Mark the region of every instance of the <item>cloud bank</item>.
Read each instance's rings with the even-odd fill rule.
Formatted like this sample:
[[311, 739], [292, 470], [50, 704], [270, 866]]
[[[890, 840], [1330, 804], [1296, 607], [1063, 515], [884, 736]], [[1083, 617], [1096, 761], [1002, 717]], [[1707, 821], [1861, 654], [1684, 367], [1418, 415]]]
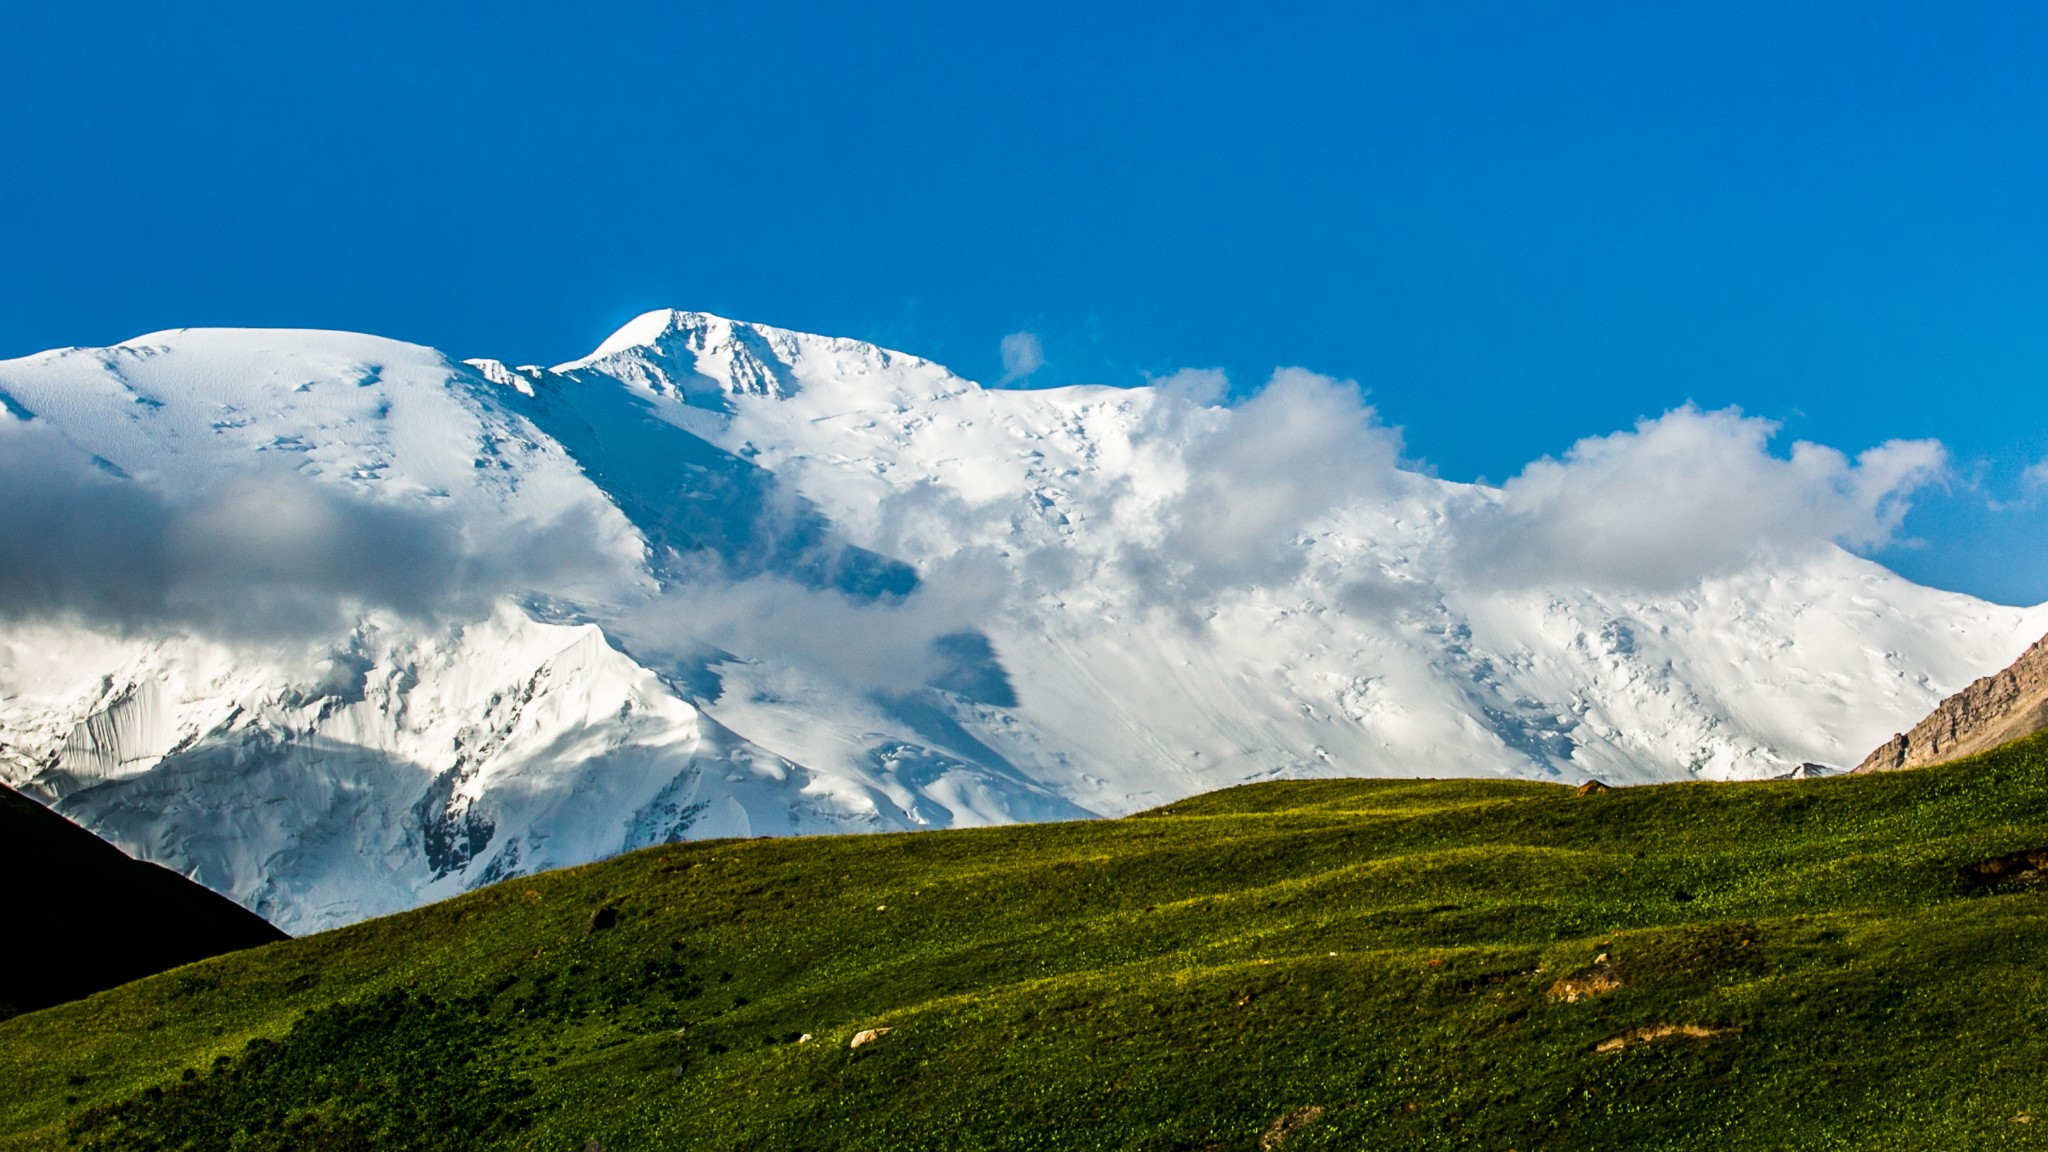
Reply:
[[[941, 485], [914, 485], [884, 499], [873, 548], [919, 561], [920, 584], [907, 598], [867, 602], [773, 577], [698, 585], [655, 604], [632, 625], [635, 645], [672, 648], [700, 642], [740, 656], [784, 663], [856, 689], [899, 693], [926, 683], [944, 665], [945, 638], [980, 629], [1009, 606], [1050, 601], [1162, 610], [1196, 628], [1217, 605], [1248, 594], [1330, 596], [1346, 610], [1372, 615], [1453, 596], [1559, 584], [1655, 594], [1674, 592], [1751, 565], [1798, 562], [1827, 547], [1874, 548], [1894, 540], [1915, 492], [1945, 476], [1946, 452], [1933, 441], [1891, 441], [1855, 456], [1801, 441], [1781, 457], [1770, 450], [1777, 425], [1733, 410], [1676, 409], [1621, 432], [1583, 439], [1560, 458], [1535, 461], [1499, 488], [1467, 488], [1447, 501], [1405, 460], [1402, 433], [1382, 420], [1356, 383], [1289, 367], [1232, 407], [1218, 406], [1228, 384], [1220, 371], [1186, 371], [1152, 382], [1159, 395], [1133, 433], [1128, 466], [1080, 501], [1095, 513], [1077, 536], [1031, 534], [1006, 501], [973, 503]], [[1369, 562], [1336, 574], [1343, 585], [1320, 594], [1301, 584], [1323, 535], [1370, 528], [1396, 514], [1431, 523], [1405, 577], [1392, 580]]]
[[1796, 558], [1830, 544], [1872, 549], [1892, 541], [1908, 511], [1912, 494], [1945, 475], [1948, 457], [1938, 442], [1892, 440], [1850, 459], [1835, 449], [1803, 441], [1793, 444], [1788, 457], [1773, 456], [1767, 449], [1779, 426], [1732, 409], [1707, 412], [1688, 406], [1639, 422], [1633, 430], [1580, 440], [1562, 458], [1535, 461], [1501, 487], [1498, 500], [1456, 528], [1456, 547], [1461, 570], [1479, 581], [1518, 584], [1560, 581], [1665, 592], [1753, 564]]
[[282, 471], [229, 476], [192, 498], [172, 499], [79, 451], [40, 423], [0, 420], [0, 619], [73, 618], [120, 630], [180, 629], [242, 639], [296, 638], [335, 632], [373, 609], [419, 619], [481, 616], [496, 597], [519, 593], [581, 597], [628, 579], [591, 518], [568, 518], [546, 525], [466, 522], [450, 512], [371, 501]]

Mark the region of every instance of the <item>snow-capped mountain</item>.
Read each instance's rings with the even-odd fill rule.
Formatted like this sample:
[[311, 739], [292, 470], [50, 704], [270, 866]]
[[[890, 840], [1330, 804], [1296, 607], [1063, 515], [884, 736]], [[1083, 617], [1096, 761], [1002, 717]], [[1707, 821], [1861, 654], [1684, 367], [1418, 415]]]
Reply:
[[[549, 368], [467, 360], [380, 338], [326, 332], [190, 330], [0, 362], [0, 629], [0, 780], [39, 794], [135, 854], [179, 869], [298, 932], [398, 909], [496, 879], [677, 838], [895, 829], [1116, 815], [1232, 783], [1282, 776], [1495, 774], [1619, 783], [1781, 775], [1808, 761], [1846, 765], [1964, 683], [2006, 664], [2048, 629], [2048, 608], [2013, 609], [1920, 587], [1826, 542], [1883, 513], [1911, 454], [1876, 450], [1852, 465], [1806, 445], [1782, 462], [1798, 516], [1840, 505], [1811, 546], [1718, 551], [1637, 484], [1608, 485], [1677, 527], [1640, 545], [1579, 503], [1553, 518], [1580, 536], [1536, 539], [1527, 510], [1572, 467], [1597, 480], [1627, 445], [1615, 439], [1506, 489], [1444, 482], [1404, 465], [1398, 440], [1341, 386], [1294, 372], [1235, 410], [1206, 402], [1215, 381], [1189, 374], [1142, 388], [987, 389], [900, 352], [689, 312], [639, 317], [586, 357]], [[1637, 437], [1749, 436], [1752, 425], [1685, 412]], [[1711, 499], [1733, 505], [1754, 496], [1723, 476]]]

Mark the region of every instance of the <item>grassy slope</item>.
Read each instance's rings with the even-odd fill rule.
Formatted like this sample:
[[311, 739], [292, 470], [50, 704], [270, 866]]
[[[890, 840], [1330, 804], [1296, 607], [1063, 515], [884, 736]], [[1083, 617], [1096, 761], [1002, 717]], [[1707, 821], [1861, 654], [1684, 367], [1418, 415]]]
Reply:
[[[1229, 790], [1122, 821], [886, 836], [692, 843], [513, 882], [415, 912], [198, 964], [0, 1025], [0, 1149], [65, 1147], [67, 1122], [96, 1105], [130, 1101], [83, 1134], [89, 1147], [149, 1147], [142, 1134], [304, 1098], [297, 1134], [245, 1147], [584, 1147], [593, 1136], [610, 1152], [665, 1148], [1254, 1148], [1277, 1118], [1312, 1104], [1327, 1109], [1285, 1141], [1293, 1149], [2048, 1148], [2048, 892], [1972, 893], [1958, 869], [1988, 856], [2048, 845], [2048, 736], [1953, 766], [1814, 782], [1648, 787], [1580, 797], [1561, 787], [1496, 781], [1275, 783]], [[1623, 988], [1572, 1003], [1545, 993], [1603, 952]], [[1730, 1030], [1597, 1052], [1600, 1042], [1663, 1023]], [[586, 932], [593, 908], [617, 906], [616, 926]], [[855, 1051], [848, 1038], [874, 1026], [894, 1031]], [[284, 1038], [282, 1047], [238, 1056], [257, 1037]]]

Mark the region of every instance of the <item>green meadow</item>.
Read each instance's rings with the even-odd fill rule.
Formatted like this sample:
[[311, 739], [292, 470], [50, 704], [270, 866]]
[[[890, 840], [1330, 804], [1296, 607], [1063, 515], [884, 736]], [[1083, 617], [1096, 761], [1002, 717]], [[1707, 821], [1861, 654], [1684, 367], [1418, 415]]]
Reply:
[[0, 1149], [545, 1149], [563, 1152], [742, 1149], [1858, 1149], [2048, 1149], [2048, 891], [2019, 853], [2048, 846], [2048, 736], [1953, 765], [1879, 776], [1742, 784], [1679, 784], [1581, 794], [1559, 785], [1483, 780], [1281, 782], [1230, 789], [1120, 820], [894, 835], [683, 843], [502, 884], [420, 910], [192, 965], [0, 1024]]

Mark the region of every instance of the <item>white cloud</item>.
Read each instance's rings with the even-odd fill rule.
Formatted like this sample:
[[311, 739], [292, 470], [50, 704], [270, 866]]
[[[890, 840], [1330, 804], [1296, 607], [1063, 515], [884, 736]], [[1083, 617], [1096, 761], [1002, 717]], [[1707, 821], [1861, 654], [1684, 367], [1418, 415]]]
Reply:
[[[1156, 547], [1131, 559], [1152, 568], [1181, 592], [1204, 594], [1226, 587], [1284, 581], [1299, 570], [1307, 557], [1295, 540], [1316, 521], [1342, 504], [1382, 492], [1393, 475], [1402, 450], [1399, 432], [1382, 424], [1354, 381], [1332, 379], [1297, 367], [1277, 370], [1263, 389], [1189, 436], [1184, 455], [1186, 487], [1156, 514], [1166, 528]], [[1220, 373], [1177, 374], [1163, 382], [1182, 405], [1195, 396], [1221, 396], [1225, 382]]]
[[303, 636], [344, 628], [364, 610], [379, 609], [418, 618], [483, 615], [492, 599], [509, 594], [581, 597], [617, 590], [638, 581], [628, 540], [603, 538], [614, 522], [600, 515], [572, 515], [550, 524], [469, 521], [429, 507], [372, 500], [286, 472], [231, 476], [190, 497], [172, 498], [103, 466], [37, 422], [0, 422], [0, 598], [0, 620], [67, 616], [117, 628], [169, 626], [234, 637]]
[[1618, 433], [1580, 440], [1561, 459], [1539, 459], [1501, 487], [1497, 502], [1456, 527], [1457, 550], [1467, 573], [1481, 580], [1518, 584], [1557, 580], [1669, 590], [1764, 559], [1807, 553], [1831, 543], [1867, 548], [1890, 542], [1908, 510], [1911, 494], [1946, 475], [1946, 452], [1937, 441], [1890, 441], [1850, 459], [1836, 449], [1801, 441], [1782, 459], [1767, 451], [1777, 424], [1730, 409], [1708, 413], [1686, 406]]
[[[1402, 484], [1402, 442], [1352, 382], [1287, 367], [1234, 407], [1215, 406], [1229, 391], [1222, 371], [1188, 370], [1152, 382], [1158, 392], [1124, 445], [1105, 444], [1095, 472], [1073, 478], [1076, 525], [1021, 518], [1007, 501], [970, 502], [941, 484], [914, 485], [886, 499], [866, 545], [918, 565], [918, 589], [907, 596], [850, 597], [786, 574], [740, 579], [714, 563], [659, 597], [640, 599], [646, 576], [602, 516], [546, 525], [466, 523], [423, 506], [389, 505], [291, 476], [225, 482], [194, 499], [170, 499], [103, 469], [32, 422], [0, 422], [0, 621], [68, 613], [130, 626], [164, 624], [245, 633], [331, 629], [365, 606], [422, 616], [480, 612], [493, 596], [534, 592], [619, 611], [618, 627], [635, 646], [679, 652], [710, 645], [746, 658], [788, 662], [865, 691], [907, 691], [943, 668], [943, 638], [975, 629], [1016, 595], [1105, 594], [1195, 610], [1241, 588], [1282, 588], [1300, 576], [1312, 553], [1307, 538], [1340, 512], [1391, 500]], [[1803, 441], [1773, 456], [1771, 421], [1686, 407], [1530, 464], [1504, 486], [1447, 513], [1441, 552], [1415, 558], [1427, 577], [1501, 587], [1553, 582], [1673, 590], [1722, 572], [1827, 546], [1875, 547], [1892, 540], [1916, 491], [1945, 475], [1945, 451], [1934, 441], [1892, 441], [1855, 457]], [[1347, 603], [1407, 602], [1423, 586], [1358, 575], [1346, 588]], [[1035, 338], [1004, 346], [1012, 370], [1042, 364]], [[2048, 486], [2047, 460], [2027, 471], [2029, 490]], [[796, 529], [764, 522], [760, 537], [779, 542]]]
[[1148, 377], [1147, 383], [1162, 392], [1183, 402], [1202, 407], [1214, 406], [1222, 402], [1228, 391], [1228, 378], [1222, 369], [1182, 369], [1163, 377]]
[[2017, 492], [2011, 499], [2001, 499], [1991, 493], [1989, 478], [1991, 467], [1988, 462], [1980, 462], [1978, 466], [1962, 485], [1965, 489], [1979, 494], [1988, 510], [1994, 513], [2019, 513], [2032, 511], [2041, 505], [2043, 496], [2048, 494], [2048, 457], [2023, 468], [2018, 479]]
[[678, 655], [712, 649], [746, 660], [804, 670], [804, 674], [861, 693], [906, 693], [925, 686], [949, 663], [943, 639], [977, 630], [996, 605], [1007, 575], [971, 552], [927, 567], [917, 588], [904, 597], [859, 598], [771, 573], [728, 582], [712, 574], [622, 609], [607, 625], [637, 655]]
[[2048, 458], [2044, 458], [2028, 467], [2022, 474], [2021, 481], [2023, 489], [2029, 496], [2035, 496], [2048, 491]]
[[1021, 331], [1004, 336], [1000, 343], [1000, 349], [1004, 373], [997, 386], [1002, 386], [1023, 381], [1043, 367], [1045, 360], [1041, 340], [1036, 334], [1028, 331]]

